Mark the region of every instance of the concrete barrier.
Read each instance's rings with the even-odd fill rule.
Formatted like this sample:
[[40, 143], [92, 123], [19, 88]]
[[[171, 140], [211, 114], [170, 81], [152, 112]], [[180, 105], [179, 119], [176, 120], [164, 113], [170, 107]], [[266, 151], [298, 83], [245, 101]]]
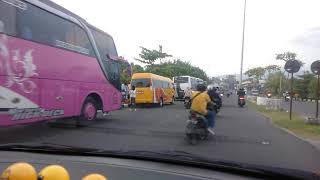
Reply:
[[266, 106], [266, 109], [273, 110], [277, 110], [281, 109], [281, 107], [282, 99], [267, 98], [265, 97], [257, 97], [257, 105], [262, 105]]
[[258, 106], [259, 105], [265, 105], [263, 106], [267, 105], [267, 99], [269, 98], [261, 97], [257, 97], [257, 102], [256, 100]]
[[245, 98], [249, 101], [255, 103], [257, 102], [257, 96], [249, 96], [249, 95]]

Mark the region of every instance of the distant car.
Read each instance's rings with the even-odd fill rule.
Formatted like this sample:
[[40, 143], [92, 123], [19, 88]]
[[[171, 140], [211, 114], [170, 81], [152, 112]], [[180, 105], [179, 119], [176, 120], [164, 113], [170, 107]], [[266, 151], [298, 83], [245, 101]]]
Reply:
[[252, 90], [251, 93], [251, 95], [255, 96], [259, 96], [259, 91], [257, 90]]

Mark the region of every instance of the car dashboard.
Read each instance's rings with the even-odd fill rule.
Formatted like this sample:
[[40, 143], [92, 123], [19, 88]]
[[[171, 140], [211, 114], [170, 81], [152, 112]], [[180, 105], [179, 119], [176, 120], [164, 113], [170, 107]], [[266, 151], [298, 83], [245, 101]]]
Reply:
[[248, 177], [224, 172], [200, 168], [166, 163], [162, 163], [151, 161], [104, 157], [79, 156], [43, 154], [24, 152], [0, 151], [0, 168], [2, 172], [5, 169], [10, 165], [16, 162], [27, 162], [34, 166], [38, 172], [46, 166], [56, 164], [65, 167], [69, 173], [71, 179], [80, 179], [86, 175], [92, 173], [99, 173], [105, 176], [109, 180], [120, 180], [131, 179], [148, 180], [152, 179], [155, 180], [160, 179], [171, 180], [188, 180], [221, 179], [248, 179]]

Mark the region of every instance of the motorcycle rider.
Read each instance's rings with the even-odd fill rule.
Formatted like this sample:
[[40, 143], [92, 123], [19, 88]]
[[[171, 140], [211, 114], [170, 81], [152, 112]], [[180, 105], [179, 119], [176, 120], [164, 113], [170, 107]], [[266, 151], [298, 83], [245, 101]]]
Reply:
[[240, 97], [244, 97], [246, 94], [244, 88], [241, 87], [237, 92], [238, 98], [238, 104], [240, 100]]
[[187, 87], [186, 91], [185, 92], [184, 98], [188, 98], [191, 99], [192, 95], [192, 91], [190, 87]]
[[219, 107], [221, 107], [222, 101], [220, 96], [216, 91], [218, 90], [214, 87], [209, 89], [208, 90], [207, 92], [212, 102], [216, 103], [218, 106]]
[[204, 116], [206, 117], [208, 122], [207, 125], [208, 125], [207, 128], [210, 133], [214, 135], [215, 134], [213, 130], [214, 126], [215, 115], [216, 115], [214, 111], [208, 110], [207, 111], [207, 107], [208, 103], [211, 103], [211, 100], [207, 92], [206, 91], [206, 86], [203, 84], [198, 84], [197, 87], [197, 93], [193, 94], [192, 99], [191, 110], [203, 115]]

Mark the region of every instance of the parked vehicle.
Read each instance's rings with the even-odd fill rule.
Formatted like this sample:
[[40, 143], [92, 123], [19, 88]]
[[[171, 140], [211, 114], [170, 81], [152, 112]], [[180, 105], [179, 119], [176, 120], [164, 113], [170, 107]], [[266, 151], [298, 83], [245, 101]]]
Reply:
[[174, 103], [174, 99], [175, 91], [173, 81], [169, 78], [150, 73], [136, 73], [132, 75], [131, 86], [135, 86], [136, 90], [136, 104], [157, 104], [161, 107], [165, 104], [172, 104]]
[[29, 1], [19, 2], [0, 1], [0, 54], [0, 95], [2, 99], [0, 103], [0, 126], [6, 126], [67, 117], [81, 117], [77, 120], [95, 120], [98, 110], [105, 112], [121, 109], [120, 77], [122, 72], [121, 68], [124, 63], [127, 68], [127, 73], [131, 69], [129, 63], [122, 58], [118, 57], [117, 51], [112, 37], [108, 34], [89, 24], [85, 20], [58, 6], [50, 7], [40, 1]]
[[177, 95], [179, 95], [175, 98], [178, 99], [183, 100], [184, 98], [185, 92], [189, 87], [189, 89], [196, 90], [197, 85], [201, 83], [205, 83], [202, 79], [190, 76], [177, 76], [173, 78], [173, 82], [174, 81], [176, 87], [179, 87], [179, 89], [177, 89]]

